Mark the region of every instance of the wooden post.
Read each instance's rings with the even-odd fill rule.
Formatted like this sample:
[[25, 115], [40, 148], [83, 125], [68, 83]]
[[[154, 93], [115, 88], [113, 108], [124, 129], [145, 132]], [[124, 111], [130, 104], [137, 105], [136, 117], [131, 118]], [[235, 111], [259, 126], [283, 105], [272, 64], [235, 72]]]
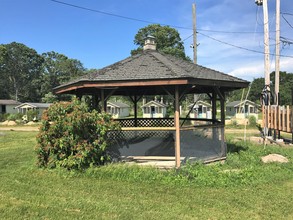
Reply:
[[225, 96], [223, 93], [224, 97], [223, 98], [222, 97], [220, 101], [221, 109], [221, 120], [222, 124], [226, 125], [225, 124]]
[[276, 49], [275, 62], [275, 104], [278, 105], [279, 105], [279, 84], [280, 60], [280, 0], [276, 0], [276, 46], [275, 51]]
[[102, 107], [101, 111], [104, 112], [106, 108], [105, 103], [105, 96], [104, 89], [101, 89], [101, 103]]
[[283, 106], [282, 113], [282, 125], [283, 131], [286, 131], [286, 123], [285, 125], [286, 119], [285, 115], [286, 111], [285, 106]]
[[278, 106], [278, 126], [279, 130], [282, 130], [282, 124], [281, 115], [282, 111], [281, 108], [282, 110], [281, 106]]
[[293, 104], [291, 107], [291, 126], [292, 140], [291, 139], [292, 142], [290, 143], [293, 143]]
[[270, 86], [270, 56], [269, 39], [269, 28], [268, 11], [268, 5], [267, 1], [269, 0], [263, 0], [263, 4], [264, 22], [264, 45], [265, 51], [264, 49], [265, 61], [265, 84], [266, 86]]
[[134, 105], [134, 117], [135, 119], [134, 124], [136, 128], [137, 126], [137, 100], [138, 102], [137, 97], [135, 94], [134, 99], [134, 103], [133, 101]]
[[180, 168], [180, 132], [179, 111], [179, 90], [178, 86], [175, 86], [175, 112], [174, 116], [175, 130], [175, 166], [176, 168]]
[[262, 126], [264, 129], [265, 125], [264, 121], [265, 117], [265, 107], [263, 104], [262, 109]]
[[222, 157], [226, 156], [227, 152], [226, 147], [225, 140], [224, 136], [225, 138], [225, 94], [223, 94], [223, 96], [220, 101], [221, 107], [221, 122], [223, 125], [223, 127], [221, 127], [221, 140], [220, 138], [221, 144], [221, 155]]
[[196, 7], [195, 2], [193, 5], [192, 3], [192, 7], [193, 21], [193, 60], [194, 64], [197, 64], [197, 39], [196, 24]]
[[216, 120], [216, 116], [217, 112], [216, 105], [217, 96], [216, 92], [213, 92], [212, 95], [212, 114], [213, 124], [214, 124]]
[[287, 114], [287, 121], [286, 119], [287, 123], [286, 121], [287, 127], [287, 132], [289, 133], [291, 131], [290, 128], [289, 123], [290, 125], [290, 109], [288, 105], [287, 108], [287, 112], [286, 110]]

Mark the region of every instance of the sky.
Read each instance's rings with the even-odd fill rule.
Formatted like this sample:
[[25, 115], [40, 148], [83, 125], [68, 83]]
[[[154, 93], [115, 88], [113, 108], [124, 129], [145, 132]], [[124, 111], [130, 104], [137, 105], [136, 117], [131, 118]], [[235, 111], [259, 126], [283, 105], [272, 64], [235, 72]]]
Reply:
[[[255, 0], [123, 0], [60, 0], [56, 1], [50, 0], [0, 0], [0, 44], [8, 44], [12, 42], [22, 43], [31, 48], [35, 49], [39, 54], [52, 51], [63, 54], [70, 58], [80, 60], [86, 69], [98, 69], [117, 62], [130, 56], [130, 51], [137, 48], [133, 41], [135, 35], [139, 29], [151, 24], [169, 25], [178, 31], [184, 44], [186, 54], [193, 60], [192, 15], [192, 4], [196, 3], [197, 43], [197, 64], [220, 71], [249, 81], [264, 76], [263, 12], [262, 7], [255, 4]], [[292, 0], [281, 0], [281, 37], [286, 40], [281, 43], [280, 70], [293, 73], [293, 5]], [[274, 72], [275, 64], [275, 9], [276, 0], [268, 0], [269, 12], [270, 47], [270, 69]], [[65, 4], [77, 6], [73, 7]]]

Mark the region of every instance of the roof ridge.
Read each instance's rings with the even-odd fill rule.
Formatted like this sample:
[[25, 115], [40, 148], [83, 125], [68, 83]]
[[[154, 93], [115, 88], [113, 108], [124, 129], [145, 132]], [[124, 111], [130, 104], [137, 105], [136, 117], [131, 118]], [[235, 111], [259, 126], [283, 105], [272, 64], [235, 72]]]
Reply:
[[[162, 54], [161, 52], [157, 51], [146, 51], [148, 52], [154, 57], [166, 66], [174, 75], [179, 76], [184, 76], [185, 74], [183, 75], [179, 73], [182, 72], [182, 68], [181, 70], [176, 63], [173, 63], [169, 61], [170, 60], [165, 57], [166, 55], [170, 57], [170, 56], [174, 57], [176, 57], [169, 54], [164, 54], [166, 53]], [[186, 73], [186, 77], [188, 75], [185, 69], [184, 72]], [[173, 67], [175, 66], [176, 68]]]

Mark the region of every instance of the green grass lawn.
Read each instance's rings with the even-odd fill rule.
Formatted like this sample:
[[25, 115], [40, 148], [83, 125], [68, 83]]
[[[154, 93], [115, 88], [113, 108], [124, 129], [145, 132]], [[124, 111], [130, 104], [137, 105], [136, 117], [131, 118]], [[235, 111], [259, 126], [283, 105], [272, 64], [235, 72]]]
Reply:
[[[179, 171], [160, 171], [148, 168], [140, 168], [135, 166], [111, 165], [99, 168], [92, 168], [85, 172], [71, 172], [59, 169], [52, 170], [40, 169], [35, 166], [35, 156], [34, 149], [36, 132], [5, 131], [0, 133], [0, 219], [293, 219], [293, 149], [274, 146], [263, 147], [251, 144], [237, 143], [229, 143], [229, 152], [227, 161], [224, 165], [218, 164], [207, 166], [201, 164], [191, 165]], [[259, 157], [268, 153], [280, 153], [289, 158], [290, 164], [262, 164]]]

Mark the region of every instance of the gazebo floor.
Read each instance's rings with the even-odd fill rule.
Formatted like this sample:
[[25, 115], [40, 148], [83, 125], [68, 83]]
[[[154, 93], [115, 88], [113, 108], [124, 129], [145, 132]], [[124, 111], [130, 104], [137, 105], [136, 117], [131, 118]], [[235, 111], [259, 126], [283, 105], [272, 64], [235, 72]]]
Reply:
[[[149, 166], [164, 170], [173, 169], [175, 168], [175, 157], [165, 156], [127, 156], [129, 157], [125, 157], [121, 158], [121, 161], [126, 163], [129, 164], [133, 164], [141, 166]], [[202, 161], [205, 164], [207, 164], [220, 161], [224, 161], [227, 157], [223, 157], [219, 158], [213, 158]], [[181, 165], [185, 166], [184, 165], [186, 161], [186, 157], [182, 157], [180, 158], [181, 162]], [[195, 156], [191, 158], [187, 158], [190, 160], [196, 161], [196, 160]]]

